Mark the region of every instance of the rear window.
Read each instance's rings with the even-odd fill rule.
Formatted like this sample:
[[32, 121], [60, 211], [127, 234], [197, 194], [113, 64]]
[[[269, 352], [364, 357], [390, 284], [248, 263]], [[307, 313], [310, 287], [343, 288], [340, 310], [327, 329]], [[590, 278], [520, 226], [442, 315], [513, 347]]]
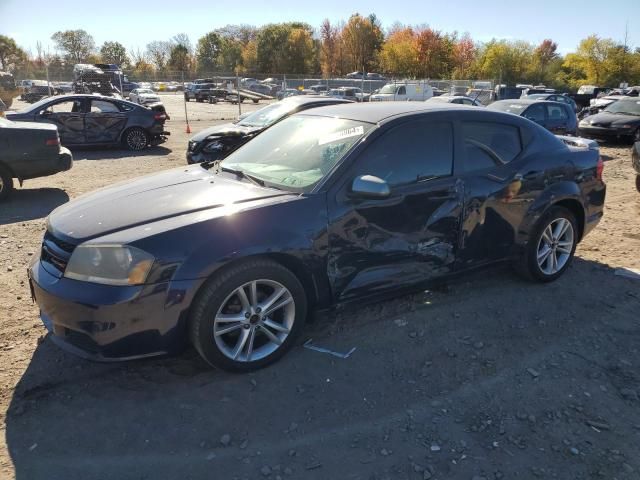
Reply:
[[519, 128], [509, 124], [490, 122], [462, 122], [462, 129], [466, 158], [465, 171], [474, 171], [503, 165], [515, 159], [522, 152], [522, 146]]

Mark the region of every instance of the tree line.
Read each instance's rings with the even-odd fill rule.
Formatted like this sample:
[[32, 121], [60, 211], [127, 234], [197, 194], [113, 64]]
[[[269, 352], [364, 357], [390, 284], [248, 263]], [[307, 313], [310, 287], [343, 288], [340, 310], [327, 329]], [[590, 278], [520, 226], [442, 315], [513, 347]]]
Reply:
[[0, 35], [0, 69], [12, 71], [25, 78], [42, 72], [42, 65], [47, 64], [52, 68], [78, 63], [115, 63], [121, 65], [135, 79], [184, 71], [185, 80], [201, 74], [232, 73], [243, 75], [268, 74], [290, 74], [321, 75], [326, 78], [344, 75], [352, 71], [379, 72], [395, 78], [459, 79], [481, 78], [507, 84], [524, 83], [544, 84], [561, 88], [575, 88], [582, 84], [616, 86], [623, 81], [633, 85], [640, 84], [640, 47], [633, 50], [611, 39], [591, 35], [580, 41], [576, 51], [563, 56], [557, 52], [557, 44], [549, 38], [537, 45], [524, 41], [492, 40], [484, 43], [473, 40], [468, 34], [440, 31], [425, 25], [405, 25], [396, 23], [385, 32], [375, 14], [365, 16], [355, 13], [346, 21], [335, 23], [325, 19], [317, 30], [305, 22], [286, 22], [257, 27], [249, 25], [230, 25], [210, 31], [193, 43], [187, 34], [179, 34], [169, 39], [150, 41], [145, 48], [126, 49], [119, 41], [106, 41], [98, 48], [92, 36], [84, 30], [56, 31], [51, 38], [56, 48], [56, 54], [45, 53], [41, 44], [36, 44], [36, 53], [28, 53], [9, 37]]

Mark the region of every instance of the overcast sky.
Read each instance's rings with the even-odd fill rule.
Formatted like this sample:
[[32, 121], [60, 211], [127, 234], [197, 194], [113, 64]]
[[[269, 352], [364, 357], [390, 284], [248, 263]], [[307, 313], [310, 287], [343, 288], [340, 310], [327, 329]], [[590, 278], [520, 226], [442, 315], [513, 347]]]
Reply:
[[363, 14], [375, 13], [386, 29], [397, 21], [407, 24], [427, 24], [436, 30], [467, 32], [476, 40], [487, 41], [492, 38], [525, 40], [537, 43], [548, 37], [557, 42], [561, 53], [573, 51], [581, 39], [593, 34], [623, 42], [627, 22], [630, 47], [640, 46], [640, 0], [619, 0], [609, 3], [598, 0], [545, 0], [525, 1], [459, 0], [452, 2], [441, 1], [337, 0], [280, 0], [268, 2], [261, 0], [191, 0], [182, 2], [161, 0], [141, 1], [108, 0], [101, 2], [94, 0], [0, 0], [0, 33], [15, 38], [19, 45], [34, 52], [37, 40], [54, 51], [50, 38], [54, 31], [83, 28], [93, 36], [98, 47], [105, 41], [117, 40], [127, 48], [144, 48], [149, 41], [168, 39], [178, 33], [187, 33], [194, 44], [204, 33], [228, 24], [250, 24], [258, 26], [269, 23], [297, 20], [306, 22], [317, 28], [325, 17], [333, 21], [346, 20], [354, 11]]

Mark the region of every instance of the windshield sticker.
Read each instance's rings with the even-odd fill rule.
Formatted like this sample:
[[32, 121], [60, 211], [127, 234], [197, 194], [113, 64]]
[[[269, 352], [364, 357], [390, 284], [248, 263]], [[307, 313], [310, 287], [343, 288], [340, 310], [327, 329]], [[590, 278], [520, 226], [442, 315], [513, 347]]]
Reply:
[[330, 134], [320, 138], [317, 145], [322, 145], [347, 138], [356, 136], [360, 136], [364, 134], [364, 130], [363, 126], [356, 126], [358, 127], [353, 127], [340, 131]]

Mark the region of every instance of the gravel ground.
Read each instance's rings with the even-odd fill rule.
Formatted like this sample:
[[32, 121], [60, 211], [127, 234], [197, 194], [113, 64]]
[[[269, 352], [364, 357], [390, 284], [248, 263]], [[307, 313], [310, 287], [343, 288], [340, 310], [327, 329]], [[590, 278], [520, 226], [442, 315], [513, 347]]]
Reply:
[[[46, 215], [57, 206], [81, 194], [120, 180], [184, 164], [186, 139], [183, 106], [180, 95], [163, 96], [172, 120], [167, 124], [172, 136], [166, 144], [135, 155], [119, 150], [74, 150], [75, 164], [71, 171], [25, 183], [0, 210], [0, 418], [5, 440], [0, 447], [0, 479], [281, 479], [452, 479], [473, 480], [549, 478], [568, 479], [640, 479], [640, 355], [640, 282], [613, 274], [616, 268], [640, 269], [640, 195], [635, 188], [628, 146], [603, 146], [608, 193], [604, 221], [578, 247], [576, 261], [564, 277], [550, 285], [527, 284], [505, 268], [482, 273], [440, 288], [353, 310], [343, 310], [322, 316], [309, 326], [303, 338], [339, 351], [358, 349], [345, 361], [297, 346], [277, 365], [250, 375], [232, 375], [208, 369], [191, 349], [180, 357], [119, 364], [90, 363], [58, 350], [47, 338], [29, 294], [25, 270], [44, 233]], [[192, 131], [237, 114], [237, 106], [189, 103]]]

